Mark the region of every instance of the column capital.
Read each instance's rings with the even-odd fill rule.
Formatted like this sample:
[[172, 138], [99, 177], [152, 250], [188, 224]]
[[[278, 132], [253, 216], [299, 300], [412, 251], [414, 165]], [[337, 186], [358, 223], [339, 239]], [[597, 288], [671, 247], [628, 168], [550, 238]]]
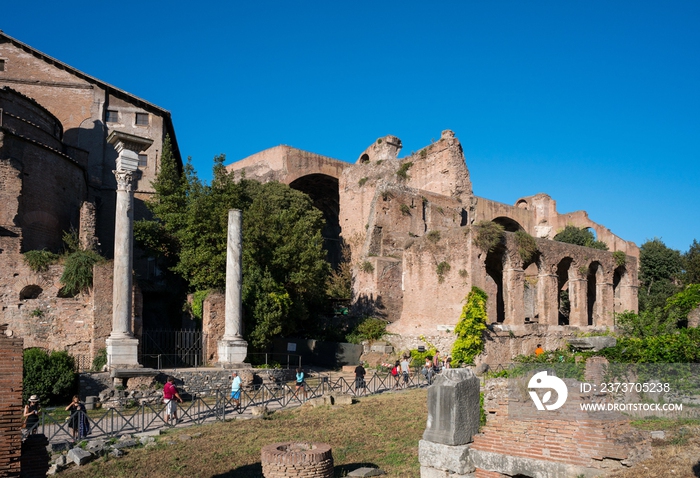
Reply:
[[133, 171], [117, 170], [113, 170], [113, 172], [117, 181], [117, 190], [122, 191], [131, 192], [132, 190], [134, 175]]

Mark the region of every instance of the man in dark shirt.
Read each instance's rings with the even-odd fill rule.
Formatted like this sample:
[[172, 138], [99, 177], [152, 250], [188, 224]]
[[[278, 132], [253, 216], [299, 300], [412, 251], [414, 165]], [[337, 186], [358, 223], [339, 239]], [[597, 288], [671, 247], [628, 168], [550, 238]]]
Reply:
[[361, 362], [355, 369], [355, 384], [356, 394], [359, 395], [363, 394], [365, 389], [365, 384], [364, 377], [366, 372]]

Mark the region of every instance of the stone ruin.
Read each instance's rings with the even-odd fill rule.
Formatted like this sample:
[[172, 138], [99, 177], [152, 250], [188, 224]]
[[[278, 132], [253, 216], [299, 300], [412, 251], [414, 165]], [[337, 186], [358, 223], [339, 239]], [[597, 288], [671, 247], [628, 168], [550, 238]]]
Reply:
[[261, 460], [263, 475], [266, 478], [332, 478], [334, 474], [332, 451], [330, 445], [319, 443], [293, 442], [286, 442], [267, 445], [261, 449]]
[[[486, 425], [479, 429], [480, 413], [479, 400], [480, 382], [470, 369], [451, 369], [442, 373], [428, 391], [428, 419], [423, 438], [419, 443], [419, 459], [421, 467], [421, 478], [504, 478], [508, 477], [533, 478], [569, 478], [575, 476], [591, 478], [632, 465], [651, 456], [650, 439], [645, 434], [631, 428], [628, 421], [621, 415], [599, 420], [581, 420], [559, 415], [548, 415], [549, 411], [534, 413], [526, 416], [513, 412], [511, 396], [505, 379], [488, 380], [484, 389], [484, 410], [487, 416]], [[578, 403], [583, 397], [575, 397], [569, 391], [569, 400]]]
[[[590, 220], [585, 212], [558, 213], [554, 199], [542, 193], [520, 198], [512, 206], [474, 195], [461, 144], [452, 131], [446, 129], [438, 140], [400, 160], [401, 140], [393, 135], [379, 138], [361, 153], [354, 164], [285, 146], [277, 146], [226, 166], [237, 177], [267, 181], [280, 181], [308, 194], [327, 220], [323, 233], [331, 262], [339, 262], [343, 243], [350, 248], [353, 271], [353, 307], [355, 311], [385, 318], [396, 349], [409, 349], [424, 344], [421, 335], [442, 350], [449, 350], [454, 340], [454, 331], [465, 297], [474, 285], [488, 293], [489, 339], [480, 360], [492, 364], [511, 362], [512, 356], [532, 352], [538, 343], [555, 350], [577, 331], [614, 328], [613, 313], [637, 309], [638, 267], [639, 250], [635, 244], [622, 239], [603, 226]], [[553, 241], [553, 237], [567, 225], [588, 228], [610, 248], [605, 251]], [[477, 246], [478, 223], [489, 220], [506, 228], [503, 240], [488, 252]], [[519, 252], [518, 231], [526, 232], [535, 239], [537, 253], [524, 259]], [[570, 311], [562, 307], [561, 291], [568, 292]]]

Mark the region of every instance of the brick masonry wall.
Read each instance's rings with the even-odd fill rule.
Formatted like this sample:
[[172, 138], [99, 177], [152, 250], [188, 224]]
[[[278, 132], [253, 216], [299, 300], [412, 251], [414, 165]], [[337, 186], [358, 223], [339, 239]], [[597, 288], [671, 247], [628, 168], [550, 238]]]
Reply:
[[[489, 381], [484, 389], [484, 407], [487, 414], [487, 424], [475, 438], [471, 449], [516, 457], [574, 465], [589, 468], [605, 468], [619, 466], [622, 461], [630, 465], [650, 454], [650, 442], [647, 436], [632, 428], [627, 420], [550, 420], [543, 418], [536, 418], [528, 420], [519, 420], [509, 416], [506, 383], [504, 379]], [[576, 399], [570, 395], [569, 400]]]
[[23, 369], [22, 364], [23, 340], [16, 336], [8, 336], [8, 330], [6, 325], [0, 325], [0, 392], [0, 443], [0, 476], [6, 476], [10, 477], [19, 476], [20, 470], [21, 444], [22, 399], [22, 377]]

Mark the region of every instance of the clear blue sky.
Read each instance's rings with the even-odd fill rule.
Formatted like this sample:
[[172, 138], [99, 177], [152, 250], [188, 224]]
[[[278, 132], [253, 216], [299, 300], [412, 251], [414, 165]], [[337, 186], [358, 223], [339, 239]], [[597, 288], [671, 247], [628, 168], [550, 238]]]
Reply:
[[556, 199], [560, 213], [585, 209], [591, 218], [637, 244], [658, 236], [670, 247], [684, 251], [700, 236], [700, 1], [645, 2], [641, 1], [526, 1], [246, 2], [132, 2], [27, 1], [4, 4], [0, 13], [0, 30], [89, 74], [171, 111], [183, 156], [191, 156], [201, 179], [210, 179], [213, 156], [224, 153], [228, 163], [280, 143], [352, 162], [377, 137], [392, 134], [402, 138], [405, 156], [440, 137], [443, 129], [453, 129], [462, 143], [476, 195], [511, 204], [523, 196], [544, 192]]

